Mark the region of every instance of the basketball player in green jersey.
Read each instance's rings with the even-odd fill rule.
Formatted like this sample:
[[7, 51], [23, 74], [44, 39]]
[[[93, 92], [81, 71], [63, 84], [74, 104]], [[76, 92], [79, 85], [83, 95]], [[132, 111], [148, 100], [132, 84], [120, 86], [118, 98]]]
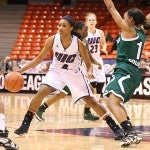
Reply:
[[147, 32], [150, 28], [150, 15], [148, 15], [145, 19], [145, 17], [142, 11], [136, 8], [131, 9], [126, 12], [125, 13], [123, 18], [122, 18], [111, 0], [104, 0], [104, 2], [108, 10], [111, 14], [118, 27], [120, 27], [122, 32], [121, 33], [118, 40], [117, 53], [117, 61], [116, 59], [117, 64], [114, 70], [113, 76], [112, 80], [108, 84], [103, 95], [108, 97], [109, 99], [107, 103], [107, 105], [110, 110], [120, 124], [120, 125], [126, 134], [126, 135], [121, 141], [121, 146], [123, 147], [127, 147], [131, 145], [132, 144], [136, 144], [140, 143], [142, 139], [136, 132], [130, 120], [127, 119], [127, 114], [121, 105], [122, 102], [125, 103], [130, 100], [135, 90], [139, 85], [142, 77], [140, 70], [138, 68], [143, 48], [146, 38], [146, 34]]
[[[36, 117], [39, 121], [44, 121], [43, 114], [47, 108], [57, 101], [64, 98], [66, 95], [71, 94], [69, 89], [66, 85], [63, 90], [60, 92], [53, 95], [45, 102], [41, 105], [35, 115]], [[77, 22], [75, 28], [76, 32], [80, 35], [76, 35], [86, 44], [86, 42], [85, 37], [87, 36], [87, 32], [88, 28], [84, 23], [85, 22]], [[84, 118], [85, 120], [94, 121], [99, 120], [99, 117], [94, 115], [95, 114], [92, 114], [89, 107], [85, 106], [84, 109]], [[97, 65], [100, 68], [101, 67], [100, 63], [95, 60], [91, 55], [89, 51], [88, 52], [88, 53], [90, 57], [92, 63]]]

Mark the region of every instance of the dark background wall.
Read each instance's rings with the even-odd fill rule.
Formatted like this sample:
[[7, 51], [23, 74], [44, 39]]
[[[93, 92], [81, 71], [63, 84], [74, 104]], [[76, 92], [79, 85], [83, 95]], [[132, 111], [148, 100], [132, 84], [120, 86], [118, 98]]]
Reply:
[[7, 0], [8, 4], [28, 4], [28, 0]]

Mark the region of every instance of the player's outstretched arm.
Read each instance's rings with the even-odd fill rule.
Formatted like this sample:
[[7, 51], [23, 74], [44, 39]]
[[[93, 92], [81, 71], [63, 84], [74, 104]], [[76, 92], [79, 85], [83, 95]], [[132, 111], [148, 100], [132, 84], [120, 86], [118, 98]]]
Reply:
[[111, 14], [114, 20], [118, 26], [119, 27], [124, 30], [126, 30], [127, 27], [122, 18], [120, 14], [114, 5], [113, 1], [111, 0], [104, 0], [104, 2], [108, 10]]

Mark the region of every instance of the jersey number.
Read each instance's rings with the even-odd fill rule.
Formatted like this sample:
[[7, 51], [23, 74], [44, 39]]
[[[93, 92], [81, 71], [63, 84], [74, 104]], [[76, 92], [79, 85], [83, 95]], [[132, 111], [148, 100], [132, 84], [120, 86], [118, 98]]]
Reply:
[[137, 57], [135, 58], [139, 59], [140, 57], [140, 56], [142, 49], [142, 42], [138, 42], [140, 43], [137, 43], [138, 47]]
[[90, 52], [92, 53], [96, 53], [98, 49], [98, 45], [90, 45]]

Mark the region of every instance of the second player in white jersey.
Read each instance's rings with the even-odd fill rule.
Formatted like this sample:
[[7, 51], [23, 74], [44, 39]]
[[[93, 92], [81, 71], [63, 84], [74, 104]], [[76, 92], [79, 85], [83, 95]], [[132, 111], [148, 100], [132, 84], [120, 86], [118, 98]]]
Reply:
[[104, 33], [102, 30], [96, 28], [97, 21], [96, 16], [95, 14], [90, 12], [91, 13], [87, 13], [86, 18], [86, 23], [88, 27], [88, 36], [86, 38], [87, 41], [89, 46], [89, 50], [94, 59], [98, 61], [101, 65], [102, 66], [100, 70], [96, 65], [93, 65], [93, 73], [95, 77], [95, 80], [91, 80], [91, 84], [96, 84], [95, 86], [97, 90], [97, 93], [102, 95], [102, 89], [106, 80], [104, 65], [102, 64], [104, 64], [101, 56], [100, 53], [102, 51], [107, 55], [106, 47], [106, 43]]

